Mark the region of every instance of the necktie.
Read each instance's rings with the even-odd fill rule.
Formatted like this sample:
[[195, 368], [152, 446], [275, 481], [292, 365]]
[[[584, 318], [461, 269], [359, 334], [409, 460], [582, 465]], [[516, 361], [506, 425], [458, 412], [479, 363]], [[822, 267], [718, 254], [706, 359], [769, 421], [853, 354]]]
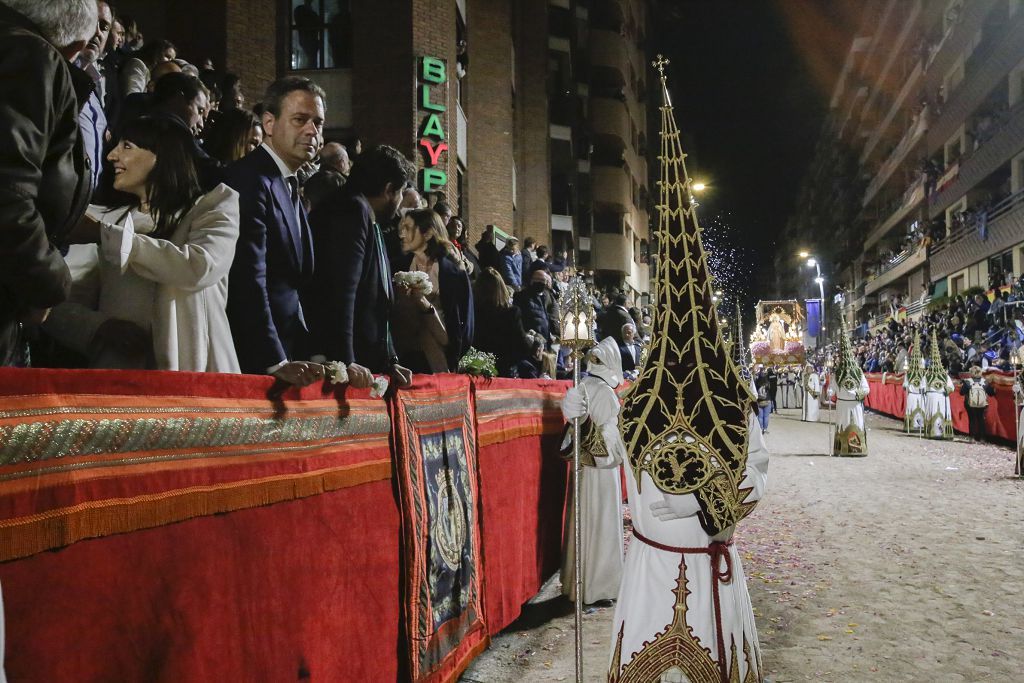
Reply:
[[298, 180], [297, 176], [292, 175], [286, 178], [289, 186], [291, 199], [293, 208], [297, 222], [301, 224], [301, 215], [300, 210], [301, 202], [299, 193]]

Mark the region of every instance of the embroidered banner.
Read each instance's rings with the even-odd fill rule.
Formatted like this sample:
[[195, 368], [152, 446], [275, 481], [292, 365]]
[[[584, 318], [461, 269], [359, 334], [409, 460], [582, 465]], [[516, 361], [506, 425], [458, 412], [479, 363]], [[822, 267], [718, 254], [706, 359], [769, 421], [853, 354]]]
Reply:
[[403, 530], [405, 585], [404, 605], [411, 681], [454, 681], [490, 640], [483, 619], [477, 455], [474, 416], [468, 377], [460, 376], [418, 376], [413, 388], [398, 393], [393, 403], [396, 448], [395, 457]]

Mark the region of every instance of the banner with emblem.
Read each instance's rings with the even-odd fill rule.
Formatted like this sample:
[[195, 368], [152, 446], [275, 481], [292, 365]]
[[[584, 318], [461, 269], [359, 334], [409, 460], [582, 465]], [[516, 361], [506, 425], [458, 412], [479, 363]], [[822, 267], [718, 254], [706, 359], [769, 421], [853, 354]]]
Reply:
[[408, 646], [409, 678], [413, 681], [455, 681], [476, 654], [487, 646], [488, 638], [482, 611], [478, 468], [474, 429], [475, 417], [469, 378], [464, 376], [420, 375], [411, 389], [399, 392], [393, 403], [395, 435], [395, 470], [399, 489], [405, 557], [403, 610]]

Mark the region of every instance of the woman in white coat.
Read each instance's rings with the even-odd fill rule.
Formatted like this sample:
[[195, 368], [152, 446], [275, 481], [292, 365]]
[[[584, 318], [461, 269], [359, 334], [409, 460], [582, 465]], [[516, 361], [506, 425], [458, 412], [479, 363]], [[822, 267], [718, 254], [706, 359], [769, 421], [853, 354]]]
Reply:
[[[115, 172], [114, 187], [130, 198], [124, 205], [106, 208], [81, 225], [75, 236], [99, 242], [98, 256], [102, 268], [119, 273], [131, 283], [129, 294], [148, 312], [152, 343], [152, 367], [162, 370], [236, 373], [240, 371], [226, 314], [227, 280], [239, 231], [238, 194], [223, 183], [204, 195], [200, 189], [194, 158], [194, 140], [185, 126], [171, 119], [143, 117], [126, 124], [116, 147], [108, 155]], [[136, 221], [153, 226], [147, 235], [136, 229]]]

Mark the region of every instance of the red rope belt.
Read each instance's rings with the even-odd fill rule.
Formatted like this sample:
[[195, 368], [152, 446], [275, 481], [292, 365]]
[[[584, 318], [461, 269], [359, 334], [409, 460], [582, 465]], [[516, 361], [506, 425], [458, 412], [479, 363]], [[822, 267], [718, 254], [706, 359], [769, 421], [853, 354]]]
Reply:
[[678, 547], [666, 545], [647, 538], [634, 528], [632, 533], [636, 539], [659, 550], [683, 555], [694, 554], [709, 555], [712, 573], [713, 603], [715, 615], [715, 624], [718, 652], [718, 662], [723, 683], [728, 683], [727, 658], [725, 651], [721, 619], [721, 610], [719, 588], [719, 583], [730, 583], [732, 579], [732, 559], [729, 550], [733, 544], [732, 540], [724, 542], [712, 542], [706, 547]]

